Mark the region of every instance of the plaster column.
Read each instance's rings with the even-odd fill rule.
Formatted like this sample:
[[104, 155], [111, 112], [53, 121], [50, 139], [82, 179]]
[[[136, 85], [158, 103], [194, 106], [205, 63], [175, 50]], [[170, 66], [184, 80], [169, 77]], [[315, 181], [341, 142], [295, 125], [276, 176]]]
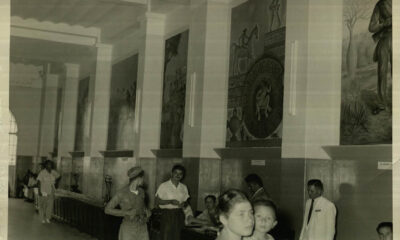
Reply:
[[72, 167], [72, 159], [69, 153], [74, 150], [75, 130], [76, 124], [77, 104], [80, 66], [78, 64], [66, 63], [65, 66], [65, 80], [63, 92], [61, 115], [61, 122], [58, 147], [57, 165], [60, 172], [61, 170], [62, 177], [60, 185], [61, 188], [65, 188], [69, 190], [71, 173]]
[[221, 161], [213, 148], [225, 148], [228, 85], [229, 73], [229, 54], [231, 23], [231, 10], [233, 6], [230, 1], [207, 0], [209, 1], [192, 1], [189, 43], [187, 91], [185, 109], [185, 118], [183, 152], [184, 165], [193, 168], [195, 164], [199, 174], [191, 181], [192, 206], [196, 209], [204, 209], [204, 195], [219, 193], [221, 181]]
[[53, 150], [54, 144], [54, 138], [55, 132], [54, 132], [56, 121], [57, 102], [58, 88], [58, 75], [48, 74], [47, 77], [45, 89], [45, 101], [43, 105], [44, 111], [42, 121], [40, 124], [42, 125], [41, 129], [42, 133], [41, 132], [40, 152], [39, 156], [49, 156]]
[[310, 158], [327, 159], [328, 157], [321, 147], [325, 145], [338, 145], [340, 134], [340, 111], [341, 77], [342, 31], [342, 3], [334, 0], [321, 2], [316, 0], [287, 0], [287, 24], [286, 28], [287, 34], [286, 39], [285, 78], [283, 126], [283, 145], [282, 156], [293, 158]]
[[142, 20], [141, 25], [142, 36], [140, 40], [142, 45], [139, 48], [138, 80], [137, 85], [137, 95], [135, 121], [135, 129], [136, 135], [135, 144], [135, 158], [139, 161], [141, 166], [145, 171], [145, 180], [148, 186], [147, 192], [150, 198], [150, 206], [153, 207], [154, 196], [156, 189], [156, 159], [150, 149], [159, 149], [160, 137], [163, 82], [164, 54], [165, 42], [164, 36], [165, 24], [165, 15], [153, 13], [147, 13]]
[[[280, 205], [292, 219], [293, 229], [300, 229], [302, 225], [302, 215], [305, 202], [307, 198], [306, 187], [307, 181], [312, 178], [320, 178], [324, 185], [324, 196], [332, 200], [334, 185], [334, 170], [332, 162], [321, 147], [325, 145], [338, 145], [340, 133], [341, 58], [342, 50], [342, 18], [343, 12], [342, 1], [330, 0], [326, 1], [308, 0], [288, 0], [287, 5], [284, 89], [283, 133], [282, 152], [282, 175], [291, 177], [281, 179], [281, 189], [287, 189], [281, 192]], [[293, 177], [305, 180], [297, 186], [303, 186], [302, 192], [293, 187]], [[291, 199], [287, 199], [288, 195], [296, 196]], [[297, 239], [299, 233], [295, 233]]]
[[[0, 27], [2, 30], [0, 33], [0, 56], [2, 56], [0, 59], [0, 89], [3, 89], [0, 92], [0, 140], [3, 143], [8, 143], [9, 135], [9, 89], [10, 77], [9, 79], [10, 52], [10, 0], [7, 0], [2, 2], [0, 9]], [[8, 157], [8, 144], [0, 144], [0, 181], [1, 185], [0, 190], [0, 239], [7, 239], [8, 235], [7, 231], [8, 231], [8, 185], [6, 184], [8, 181], [9, 155]]]
[[108, 131], [109, 110], [110, 102], [111, 71], [112, 67], [112, 45], [102, 44], [97, 44], [97, 56], [95, 78], [91, 78], [89, 84], [89, 101], [91, 105], [90, 124], [90, 139], [88, 144], [85, 144], [85, 155], [83, 159], [83, 179], [82, 193], [98, 199], [102, 199], [102, 190], [104, 178], [103, 176], [104, 166], [104, 159], [100, 152], [106, 150]]

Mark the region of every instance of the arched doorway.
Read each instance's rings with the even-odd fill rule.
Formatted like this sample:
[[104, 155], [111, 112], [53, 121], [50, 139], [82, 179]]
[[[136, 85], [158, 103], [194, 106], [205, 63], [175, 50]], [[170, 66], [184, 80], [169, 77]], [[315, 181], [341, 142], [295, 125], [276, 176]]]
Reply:
[[18, 197], [18, 190], [17, 192], [18, 187], [18, 183], [16, 173], [16, 164], [17, 152], [18, 134], [18, 130], [17, 123], [14, 116], [10, 110], [9, 113], [9, 146], [8, 150], [9, 162], [9, 196], [12, 197]]

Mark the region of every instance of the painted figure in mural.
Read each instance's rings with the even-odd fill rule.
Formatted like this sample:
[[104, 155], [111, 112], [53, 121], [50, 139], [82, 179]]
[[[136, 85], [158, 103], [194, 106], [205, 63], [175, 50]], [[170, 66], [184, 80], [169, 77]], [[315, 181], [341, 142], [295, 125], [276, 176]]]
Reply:
[[[254, 47], [254, 40], [258, 40], [259, 36], [259, 29], [257, 23], [253, 28], [249, 35], [248, 33], [247, 35], [247, 28], [244, 29], [242, 33], [239, 37], [237, 43], [233, 43], [232, 45], [233, 59], [233, 74], [236, 75], [245, 72], [250, 64], [251, 61], [255, 60]], [[246, 62], [244, 71], [240, 66], [241, 66], [239, 62], [244, 60]]]
[[270, 15], [270, 20], [269, 31], [272, 31], [279, 28], [281, 25], [280, 11], [280, 7], [281, 5], [280, 0], [272, 0], [271, 4], [269, 5]]
[[127, 104], [123, 104], [125, 105], [120, 106], [118, 122], [117, 129], [117, 133], [116, 148], [119, 149], [128, 149], [132, 146], [129, 145], [132, 144], [133, 140], [133, 136], [134, 130], [133, 131], [134, 122], [134, 118], [135, 112], [133, 107]]
[[233, 112], [232, 116], [228, 122], [228, 128], [231, 134], [230, 141], [232, 142], [239, 141], [243, 140], [242, 131], [243, 125], [242, 125], [243, 123], [239, 118], [238, 116], [237, 109], [234, 109]]
[[[144, 172], [141, 167], [136, 166], [128, 170], [127, 174], [129, 178], [129, 185], [117, 192], [105, 208], [105, 213], [110, 215], [123, 217], [119, 232], [118, 240], [148, 240], [149, 238], [147, 227], [147, 222], [150, 216], [150, 212], [145, 205], [145, 193], [142, 187], [143, 185], [143, 180]], [[121, 209], [115, 209], [119, 205]]]
[[255, 98], [256, 98], [256, 115], [258, 120], [260, 121], [261, 119], [261, 113], [263, 113], [266, 119], [269, 115], [268, 113], [272, 111], [272, 109], [270, 105], [270, 93], [272, 89], [270, 83], [269, 85], [267, 81], [261, 81], [261, 85], [259, 89], [257, 90]]
[[[388, 102], [387, 95], [387, 86], [388, 74], [392, 75], [392, 0], [379, 0], [376, 4], [371, 17], [368, 30], [373, 33], [373, 38], [377, 45], [375, 49], [373, 60], [378, 63], [378, 83], [377, 90], [379, 99], [383, 105], [379, 107], [383, 110], [387, 106]], [[390, 69], [388, 68], [390, 63]]]

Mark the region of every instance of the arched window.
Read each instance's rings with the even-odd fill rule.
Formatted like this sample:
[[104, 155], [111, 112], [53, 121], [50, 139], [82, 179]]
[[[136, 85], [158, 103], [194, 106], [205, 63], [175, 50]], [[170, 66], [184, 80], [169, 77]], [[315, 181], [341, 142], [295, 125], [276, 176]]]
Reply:
[[11, 111], [9, 111], [9, 116], [10, 114], [9, 121], [9, 165], [15, 166], [16, 165], [17, 145], [17, 134], [18, 130], [16, 121]]

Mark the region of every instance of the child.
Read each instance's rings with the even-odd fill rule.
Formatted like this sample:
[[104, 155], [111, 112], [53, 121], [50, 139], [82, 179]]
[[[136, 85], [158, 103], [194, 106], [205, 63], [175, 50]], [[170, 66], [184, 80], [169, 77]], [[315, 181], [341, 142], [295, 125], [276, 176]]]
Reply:
[[253, 202], [254, 213], [255, 221], [255, 228], [253, 232], [252, 236], [245, 238], [247, 240], [275, 240], [268, 232], [274, 228], [277, 224], [276, 215], [276, 207], [274, 203], [268, 200], [260, 199]]
[[378, 226], [376, 230], [377, 230], [379, 237], [380, 240], [392, 240], [393, 238], [393, 231], [392, 222], [381, 222]]
[[218, 236], [216, 240], [241, 240], [243, 236], [248, 236], [252, 233], [254, 225], [254, 220], [253, 209], [249, 201], [246, 197], [244, 193], [239, 190], [231, 189], [223, 193], [219, 198], [218, 205], [219, 219], [223, 227]]

